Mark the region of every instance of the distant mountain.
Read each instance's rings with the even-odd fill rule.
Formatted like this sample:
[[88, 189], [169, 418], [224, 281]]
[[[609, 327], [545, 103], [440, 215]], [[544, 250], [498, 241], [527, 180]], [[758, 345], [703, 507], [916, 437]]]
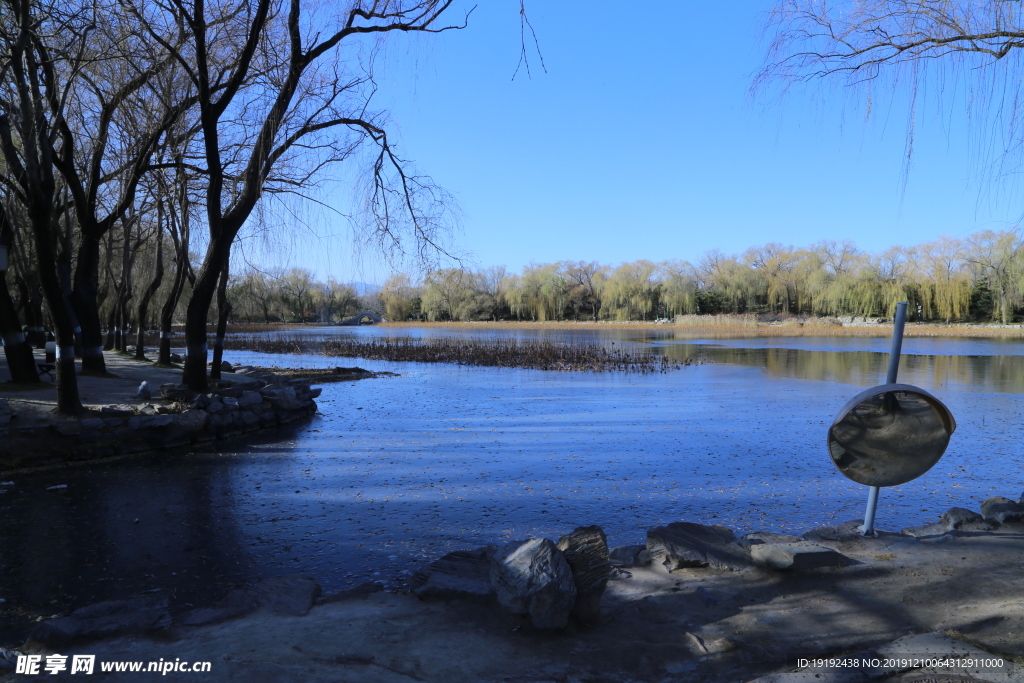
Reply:
[[355, 290], [357, 295], [361, 296], [376, 293], [382, 289], [382, 285], [371, 284], [363, 282], [354, 282], [350, 284]]

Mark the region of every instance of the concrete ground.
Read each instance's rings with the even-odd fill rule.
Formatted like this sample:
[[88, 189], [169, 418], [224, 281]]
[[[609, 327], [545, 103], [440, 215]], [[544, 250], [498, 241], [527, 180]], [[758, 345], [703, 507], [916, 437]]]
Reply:
[[[797, 572], [752, 569], [736, 572], [684, 568], [669, 575], [646, 566], [617, 571], [602, 600], [603, 623], [590, 630], [571, 627], [561, 632], [540, 632], [491, 606], [462, 602], [426, 603], [411, 595], [381, 593], [316, 607], [304, 617], [285, 617], [262, 613], [211, 626], [172, 631], [158, 638], [132, 637], [70, 646], [63, 654], [94, 653], [99, 661], [210, 661], [211, 673], [168, 673], [167, 680], [276, 681], [383, 683], [415, 681], [520, 683], [563, 682], [624, 683], [636, 681], [749, 681], [774, 672], [794, 672], [797, 657], [830, 656], [858, 652], [916, 634], [946, 634], [1003, 657], [1007, 665], [997, 671], [972, 674], [905, 669], [892, 676], [850, 677], [846, 671], [784, 674], [767, 679], [775, 683], [802, 681], [833, 683], [868, 680], [949, 683], [1024, 681], [1024, 536], [1024, 524], [985, 533], [956, 532], [926, 540], [884, 532], [879, 538], [821, 542], [847, 555], [855, 564]], [[141, 674], [109, 674], [110, 680], [137, 680]], [[911, 639], [901, 652], [925, 647]]]

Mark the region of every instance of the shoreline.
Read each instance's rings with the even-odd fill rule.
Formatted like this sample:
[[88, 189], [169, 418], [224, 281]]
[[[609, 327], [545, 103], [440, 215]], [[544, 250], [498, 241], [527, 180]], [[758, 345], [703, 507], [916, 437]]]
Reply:
[[105, 461], [133, 455], [193, 447], [285, 425], [315, 414], [320, 389], [312, 389], [308, 379], [290, 378], [252, 368], [238, 368], [244, 372], [224, 372], [221, 381], [211, 383], [208, 393], [196, 394], [180, 384], [181, 369], [156, 367], [153, 363], [107, 352], [107, 377], [77, 376], [85, 412], [75, 417], [57, 414], [54, 382], [41, 382], [38, 387], [21, 385], [7, 389], [0, 384], [0, 476], [37, 471], [85, 461]]
[[[723, 335], [788, 337], [815, 336], [858, 337], [886, 337], [891, 335], [891, 322], [816, 324], [813, 317], [802, 323], [796, 315], [790, 319], [798, 322], [719, 323], [710, 315], [708, 321], [698, 324], [680, 324], [671, 320], [651, 321], [465, 321], [452, 322], [404, 321], [386, 321], [372, 326], [393, 329], [414, 328], [449, 329], [585, 329], [652, 330], [707, 337]], [[951, 323], [929, 322], [906, 322], [905, 336], [986, 338], [1001, 337], [1024, 337], [1024, 323], [985, 323], [969, 322]], [[236, 323], [228, 327], [228, 335], [234, 335], [325, 328], [348, 328], [332, 323]]]
[[[114, 612], [129, 633], [65, 639], [58, 632], [72, 623], [58, 617], [36, 628], [38, 638], [17, 649], [21, 654], [93, 653], [99, 661], [210, 661], [217, 680], [335, 681], [560, 682], [595, 680], [617, 683], [679, 681], [789, 683], [818, 679], [834, 683], [863, 680], [830, 676], [851, 673], [799, 667], [794, 657], [895, 656], [939, 656], [954, 650], [961, 656], [994, 656], [1004, 661], [998, 677], [950, 679], [954, 681], [1024, 681], [1024, 643], [1017, 637], [1024, 626], [1024, 579], [1017, 566], [1024, 547], [1024, 521], [999, 520], [998, 502], [985, 501], [985, 515], [952, 509], [937, 522], [864, 539], [853, 529], [860, 520], [811, 530], [798, 537], [759, 533], [728, 543], [732, 547], [809, 546], [832, 554], [827, 562], [786, 568], [760, 563], [730, 568], [716, 563], [670, 568], [662, 535], [675, 524], [649, 530], [647, 545], [612, 549], [613, 565], [597, 621], [588, 625], [571, 618], [564, 629], [535, 628], [528, 618], [509, 613], [476, 587], [474, 569], [439, 557], [422, 569], [417, 588], [391, 593], [369, 582], [322, 596], [310, 577], [283, 577], [231, 592], [218, 603], [171, 616], [153, 599], [141, 607], [145, 628], [129, 613]], [[910, 681], [909, 675], [968, 673], [905, 666], [890, 676], [871, 675], [870, 681]], [[189, 674], [171, 672], [169, 680], [186, 680]], [[131, 673], [111, 680], [131, 680]], [[1011, 501], [1023, 512], [1024, 502]]]

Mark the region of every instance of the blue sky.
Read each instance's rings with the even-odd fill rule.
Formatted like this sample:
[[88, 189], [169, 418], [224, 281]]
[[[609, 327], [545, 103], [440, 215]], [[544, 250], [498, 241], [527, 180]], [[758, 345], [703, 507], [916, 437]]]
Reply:
[[[613, 264], [644, 258], [697, 260], [710, 248], [736, 254], [751, 246], [772, 241], [804, 246], [822, 239], [851, 239], [868, 251], [1015, 225], [1023, 206], [1019, 192], [990, 193], [979, 179], [986, 167], [972, 158], [963, 108], [949, 95], [941, 105], [918, 109], [913, 160], [906, 185], [902, 183], [908, 114], [905, 97], [874, 104], [877, 115], [867, 122], [856, 100], [814, 83], [778, 104], [769, 97], [751, 99], [748, 88], [766, 53], [761, 27], [770, 1], [748, 0], [738, 3], [648, 3], [646, 13], [627, 12], [621, 4], [564, 0], [526, 3], [547, 69], [545, 74], [531, 51], [532, 79], [522, 72], [512, 81], [519, 54], [518, 3], [514, 0], [490, 0], [475, 9], [465, 30], [393, 41], [388, 49], [376, 105], [391, 111], [391, 129], [405, 156], [456, 197], [462, 214], [461, 229], [452, 236], [453, 248], [478, 266], [504, 265], [515, 271], [531, 261], [590, 260]], [[344, 280], [382, 281], [388, 272], [370, 252], [355, 263], [343, 220], [324, 212], [313, 224], [319, 239], [302, 232], [293, 245], [289, 262]], [[347, 192], [339, 190], [327, 201], [348, 212]]]

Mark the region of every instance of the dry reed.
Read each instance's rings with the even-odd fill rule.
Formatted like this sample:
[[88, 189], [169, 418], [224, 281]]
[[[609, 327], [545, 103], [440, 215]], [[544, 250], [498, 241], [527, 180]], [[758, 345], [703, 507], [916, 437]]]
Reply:
[[429, 340], [382, 338], [363, 341], [351, 339], [330, 339], [231, 337], [226, 340], [224, 348], [273, 353], [315, 353], [328, 356], [357, 357], [372, 360], [436, 363], [565, 371], [592, 371], [663, 372], [700, 362], [691, 358], [676, 360], [646, 352], [621, 349], [609, 349], [597, 344], [575, 343], [556, 343], [548, 341], [439, 339]]

